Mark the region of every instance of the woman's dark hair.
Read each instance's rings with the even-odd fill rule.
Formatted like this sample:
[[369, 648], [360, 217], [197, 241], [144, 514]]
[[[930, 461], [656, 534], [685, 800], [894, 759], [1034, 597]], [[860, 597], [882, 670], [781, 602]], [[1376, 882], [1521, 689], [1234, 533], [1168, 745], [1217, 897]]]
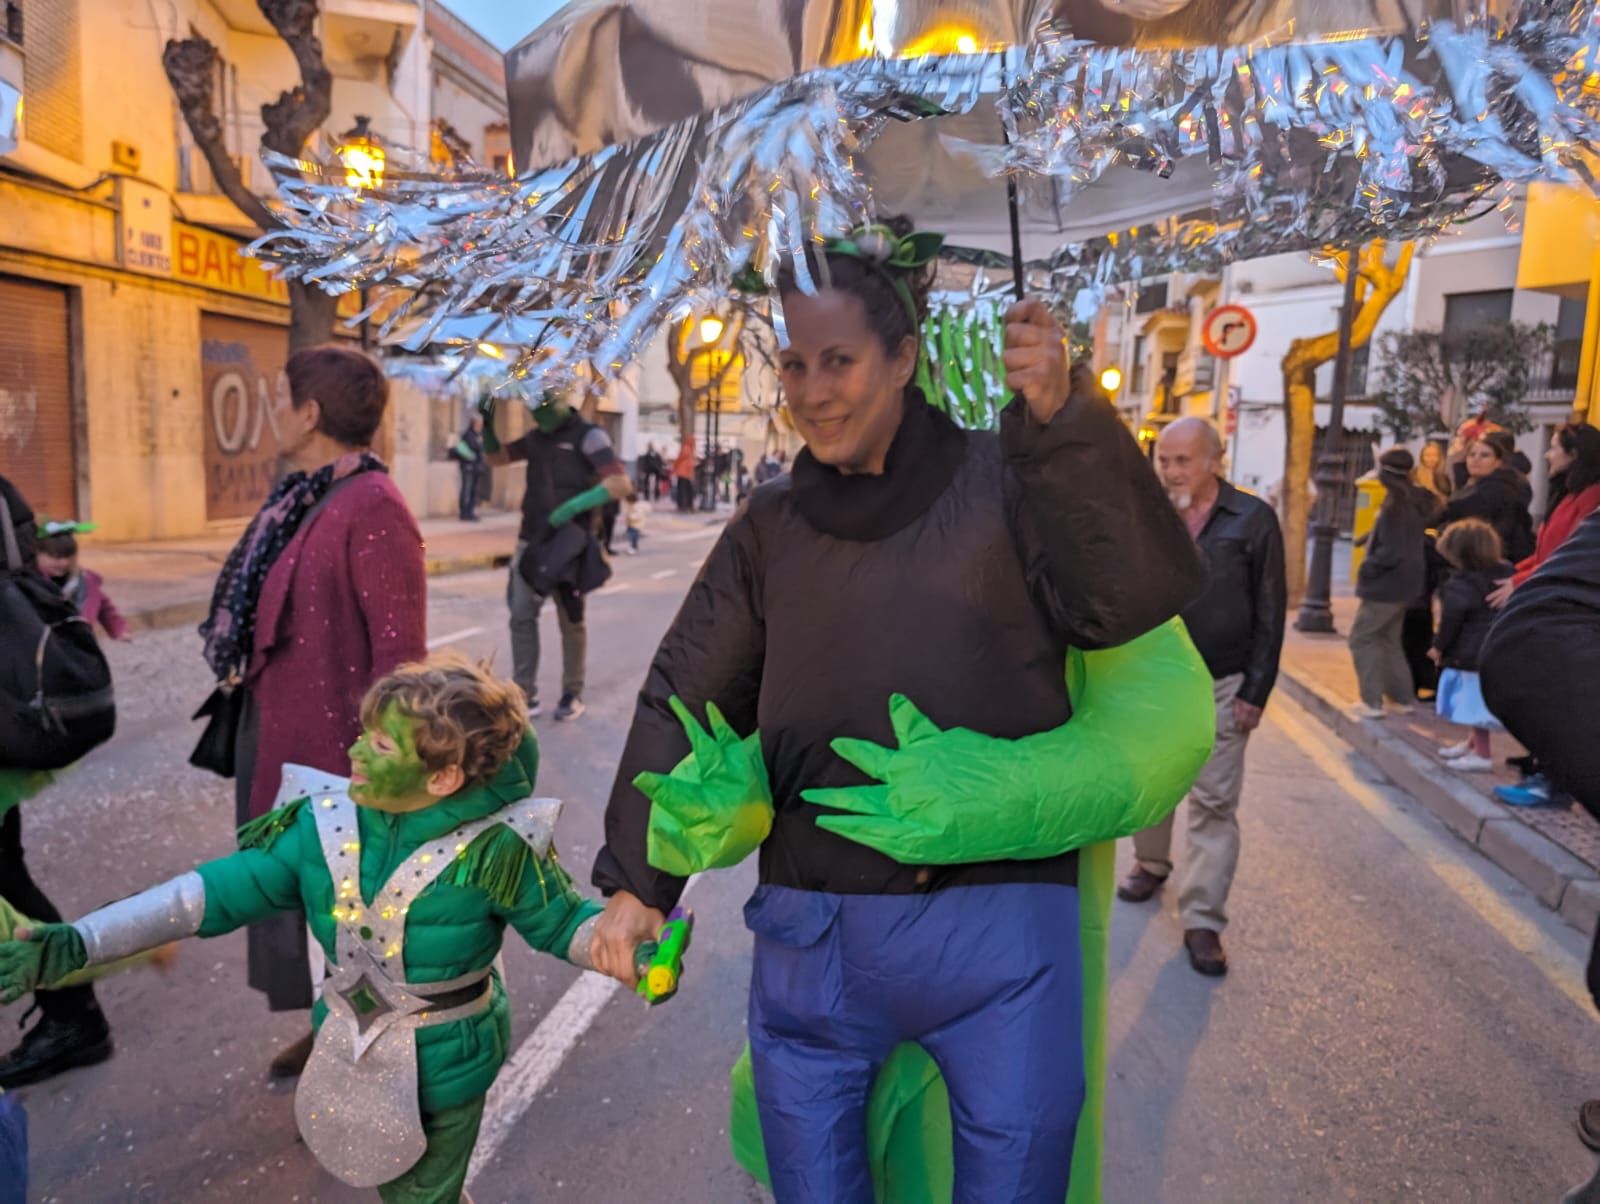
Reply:
[[1510, 462], [1515, 450], [1515, 444], [1514, 437], [1508, 432], [1504, 430], [1493, 430], [1483, 434], [1478, 441], [1486, 444], [1495, 449], [1498, 459], [1503, 463]]
[[37, 541], [37, 549], [39, 553], [60, 559], [70, 559], [78, 554], [79, 548], [73, 532], [65, 531], [53, 534], [40, 536]]
[[293, 408], [300, 409], [311, 399], [318, 401], [321, 413], [318, 430], [345, 447], [365, 447], [370, 445], [379, 427], [388, 398], [388, 383], [379, 364], [370, 356], [355, 348], [329, 344], [301, 350], [290, 357], [285, 368]]
[[[819, 246], [806, 249], [806, 267], [818, 288], [830, 288], [856, 296], [861, 302], [870, 326], [887, 352], [894, 354], [907, 336], [921, 340], [921, 325], [928, 313], [928, 297], [937, 267], [933, 264], [908, 269], [873, 263], [853, 256], [826, 252]], [[779, 266], [777, 286], [780, 297], [800, 291], [792, 260], [786, 259]], [[878, 223], [891, 229], [898, 239], [914, 233], [914, 223], [905, 216], [881, 217]], [[903, 281], [917, 314], [914, 323], [900, 292], [892, 281]]]
[[1553, 476], [1551, 482], [1550, 509], [1568, 495], [1579, 493], [1600, 481], [1600, 429], [1585, 423], [1569, 423], [1558, 430], [1555, 437], [1562, 449], [1574, 457], [1573, 462], [1562, 472]]
[[1494, 570], [1503, 562], [1503, 552], [1500, 537], [1492, 526], [1480, 519], [1466, 518], [1449, 524], [1437, 537], [1437, 550], [1444, 559], [1457, 568], [1489, 572]]

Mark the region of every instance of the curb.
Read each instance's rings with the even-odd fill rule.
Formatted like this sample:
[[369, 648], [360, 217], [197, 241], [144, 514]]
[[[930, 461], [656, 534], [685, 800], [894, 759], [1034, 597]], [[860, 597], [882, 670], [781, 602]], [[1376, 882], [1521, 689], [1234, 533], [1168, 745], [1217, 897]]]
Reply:
[[[123, 613], [132, 629], [143, 631], [198, 625], [208, 615], [210, 602], [209, 595]], [[425, 562], [425, 572], [429, 578], [505, 567], [511, 563], [511, 553], [505, 552], [452, 557], [428, 558]]]
[[1346, 713], [1349, 704], [1310, 678], [1285, 665], [1279, 679], [1284, 691], [1327, 728], [1374, 765], [1393, 784], [1425, 807], [1461, 838], [1516, 879], [1545, 905], [1583, 933], [1592, 935], [1600, 918], [1600, 873], [1551, 839], [1515, 818], [1510, 810], [1395, 735], [1383, 730], [1381, 721], [1354, 719]]

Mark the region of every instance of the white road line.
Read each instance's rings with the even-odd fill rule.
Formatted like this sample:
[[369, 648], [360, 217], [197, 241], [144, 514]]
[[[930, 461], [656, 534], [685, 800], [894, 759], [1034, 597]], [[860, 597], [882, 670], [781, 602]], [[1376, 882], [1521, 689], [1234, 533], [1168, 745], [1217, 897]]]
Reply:
[[1358, 776], [1310, 730], [1307, 712], [1279, 693], [1267, 715], [1328, 778], [1370, 814], [1449, 889], [1523, 955], [1562, 993], [1589, 1015], [1594, 1005], [1580, 979], [1579, 967], [1572, 955], [1525, 915], [1506, 902], [1500, 892], [1485, 879], [1480, 865], [1453, 848], [1450, 841], [1429, 829], [1423, 822], [1398, 810], [1387, 798]]
[[[621, 984], [593, 971], [583, 973], [565, 992], [525, 1042], [520, 1045], [504, 1065], [488, 1093], [477, 1145], [467, 1174], [468, 1186], [493, 1159], [539, 1095]], [[687, 882], [682, 897], [686, 899], [699, 877], [695, 875]]]
[[429, 639], [426, 643], [426, 648], [430, 651], [459, 641], [475, 635], [482, 634], [485, 629], [479, 625]]
[[678, 571], [675, 569], [662, 569], [651, 574], [651, 580], [660, 580], [674, 576]]

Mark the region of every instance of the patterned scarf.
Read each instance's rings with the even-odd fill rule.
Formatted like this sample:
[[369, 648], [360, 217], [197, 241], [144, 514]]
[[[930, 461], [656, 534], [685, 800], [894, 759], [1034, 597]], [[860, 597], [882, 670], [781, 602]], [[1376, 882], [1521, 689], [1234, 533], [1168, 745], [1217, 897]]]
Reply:
[[338, 481], [366, 471], [387, 472], [383, 462], [369, 452], [350, 452], [310, 474], [294, 471], [280, 480], [228, 556], [214, 588], [209, 615], [199, 628], [206, 660], [220, 682], [242, 679], [252, 651], [256, 613], [262, 587], [270, 569], [295, 535], [306, 516]]

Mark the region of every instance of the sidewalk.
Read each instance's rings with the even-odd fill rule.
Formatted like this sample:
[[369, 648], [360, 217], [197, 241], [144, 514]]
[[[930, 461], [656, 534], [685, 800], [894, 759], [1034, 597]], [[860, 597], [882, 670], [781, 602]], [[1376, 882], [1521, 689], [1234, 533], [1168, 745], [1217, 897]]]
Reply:
[[1306, 635], [1290, 628], [1286, 636], [1279, 686], [1328, 728], [1377, 766], [1387, 777], [1579, 929], [1592, 933], [1600, 914], [1600, 823], [1575, 803], [1569, 807], [1515, 808], [1500, 803], [1490, 794], [1494, 784], [1514, 783], [1519, 775], [1504, 764], [1504, 757], [1525, 751], [1510, 736], [1497, 732], [1493, 739], [1494, 773], [1458, 774], [1437, 757], [1437, 748], [1458, 741], [1461, 730], [1439, 719], [1425, 702], [1411, 715], [1392, 714], [1381, 721], [1353, 719], [1348, 711], [1359, 699], [1354, 671], [1345, 641], [1358, 603], [1345, 586], [1336, 588], [1334, 607], [1338, 635]]
[[[218, 573], [243, 527], [214, 535], [184, 539], [107, 544], [85, 543], [81, 560], [105, 578], [107, 592], [135, 630], [197, 625], [204, 619]], [[430, 577], [507, 566], [515, 544], [520, 514], [485, 510], [479, 523], [465, 523], [453, 518], [429, 518], [418, 523], [425, 543], [427, 571]], [[710, 515], [679, 516], [666, 503], [659, 503], [652, 519], [663, 530], [718, 520]], [[718, 517], [725, 520], [732, 507], [719, 507]], [[616, 537], [619, 545], [624, 538], [620, 524]]]

